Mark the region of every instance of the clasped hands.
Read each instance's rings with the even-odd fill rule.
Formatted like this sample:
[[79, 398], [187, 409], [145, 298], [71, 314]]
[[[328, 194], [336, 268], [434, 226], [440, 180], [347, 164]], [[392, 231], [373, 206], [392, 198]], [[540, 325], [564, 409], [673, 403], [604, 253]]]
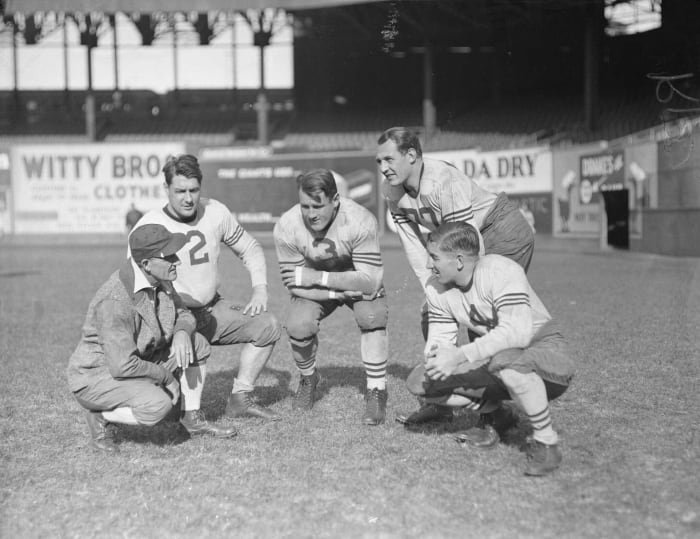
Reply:
[[[328, 288], [323, 283], [322, 276], [324, 272], [311, 268], [300, 266], [288, 267], [281, 269], [281, 276], [283, 284], [287, 287], [308, 288], [321, 286], [320, 287]], [[334, 290], [340, 300], [370, 300], [375, 298], [377, 294], [369, 295], [357, 290]]]
[[431, 380], [438, 381], [444, 381], [456, 371], [460, 364], [464, 363], [466, 359], [460, 348], [450, 344], [433, 344], [425, 356], [425, 373]]

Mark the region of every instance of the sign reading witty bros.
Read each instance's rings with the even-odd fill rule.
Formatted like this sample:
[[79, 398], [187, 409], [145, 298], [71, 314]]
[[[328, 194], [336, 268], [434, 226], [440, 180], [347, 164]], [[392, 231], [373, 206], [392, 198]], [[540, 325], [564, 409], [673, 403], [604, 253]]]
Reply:
[[18, 145], [11, 149], [11, 172], [14, 197], [15, 233], [87, 233], [98, 232], [111, 233], [123, 231], [125, 214], [132, 203], [142, 212], [163, 206], [167, 201], [163, 186], [164, 178], [161, 170], [168, 156], [185, 152], [184, 143], [131, 143], [127, 144], [51, 145]]

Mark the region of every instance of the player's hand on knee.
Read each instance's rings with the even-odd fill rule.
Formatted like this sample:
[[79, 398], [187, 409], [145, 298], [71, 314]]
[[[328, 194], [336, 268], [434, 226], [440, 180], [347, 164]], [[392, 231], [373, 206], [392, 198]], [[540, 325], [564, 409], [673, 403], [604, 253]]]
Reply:
[[434, 344], [426, 354], [426, 364], [425, 371], [427, 375], [431, 380], [442, 381], [446, 379], [454, 373], [458, 367], [465, 359], [460, 349], [452, 345]]
[[191, 364], [195, 362], [193, 346], [191, 337], [186, 331], [180, 330], [175, 333], [172, 340], [170, 353], [169, 357], [175, 357], [178, 366], [184, 370]]
[[261, 285], [254, 287], [252, 296], [250, 301], [243, 310], [243, 314], [250, 314], [251, 316], [255, 316], [267, 310], [268, 297], [266, 285]]

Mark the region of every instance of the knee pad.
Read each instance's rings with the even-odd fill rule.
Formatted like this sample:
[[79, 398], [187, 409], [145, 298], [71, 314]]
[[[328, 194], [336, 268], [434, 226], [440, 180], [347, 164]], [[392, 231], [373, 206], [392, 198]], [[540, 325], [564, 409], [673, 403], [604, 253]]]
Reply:
[[385, 305], [378, 304], [374, 304], [374, 302], [367, 302], [366, 307], [355, 307], [355, 319], [361, 331], [371, 331], [375, 330], [386, 329], [388, 318], [388, 311]]
[[297, 343], [308, 343], [318, 334], [319, 328], [319, 323], [315, 320], [301, 318], [303, 319], [288, 320], [285, 328], [290, 340]]
[[312, 345], [315, 341], [315, 335], [307, 339], [297, 339], [293, 337], [289, 336], [289, 340], [291, 345], [297, 348], [305, 348]]

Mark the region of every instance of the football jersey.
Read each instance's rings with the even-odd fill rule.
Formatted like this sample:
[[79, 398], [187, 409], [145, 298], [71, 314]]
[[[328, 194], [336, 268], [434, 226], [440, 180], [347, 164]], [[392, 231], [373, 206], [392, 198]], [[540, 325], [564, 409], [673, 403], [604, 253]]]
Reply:
[[426, 287], [426, 298], [428, 309], [429, 332], [425, 350], [429, 350], [433, 343], [449, 343], [457, 346], [458, 326], [463, 326], [480, 336], [461, 348], [469, 360], [473, 362], [491, 358], [494, 354], [510, 348], [527, 348], [535, 334], [552, 317], [531, 287], [521, 266], [508, 258], [495, 254], [483, 255], [476, 264], [471, 285], [465, 290], [456, 286], [444, 287], [432, 276]]
[[273, 233], [280, 266], [291, 265], [308, 267], [321, 271], [335, 272], [358, 271], [368, 275], [379, 289], [384, 274], [379, 245], [377, 221], [373, 214], [364, 207], [350, 199], [340, 198], [338, 211], [333, 221], [322, 237], [317, 237], [309, 231], [304, 223], [300, 205], [296, 205], [282, 215], [276, 224]]
[[184, 222], [165, 207], [158, 210], [151, 210], [140, 219], [138, 227], [148, 224], [159, 224], [165, 226], [170, 232], [185, 234], [188, 240], [184, 247], [177, 253], [181, 262], [177, 267], [177, 277], [173, 284], [187, 307], [194, 308], [204, 306], [213, 300], [219, 287], [218, 260], [222, 243], [226, 245], [243, 261], [251, 276], [252, 285], [267, 284], [264, 254], [258, 242], [243, 229], [225, 205], [213, 199], [200, 198], [195, 219], [190, 222]]
[[465, 222], [471, 224], [479, 231], [489, 210], [498, 196], [483, 189], [452, 165], [443, 161], [428, 158], [424, 158], [418, 193], [416, 198], [407, 193], [402, 185], [392, 186], [384, 179], [382, 186], [383, 192], [411, 266], [423, 285], [431, 273], [426, 269], [427, 255], [425, 248], [425, 240], [417, 225], [423, 226], [430, 231], [436, 230], [443, 222]]

